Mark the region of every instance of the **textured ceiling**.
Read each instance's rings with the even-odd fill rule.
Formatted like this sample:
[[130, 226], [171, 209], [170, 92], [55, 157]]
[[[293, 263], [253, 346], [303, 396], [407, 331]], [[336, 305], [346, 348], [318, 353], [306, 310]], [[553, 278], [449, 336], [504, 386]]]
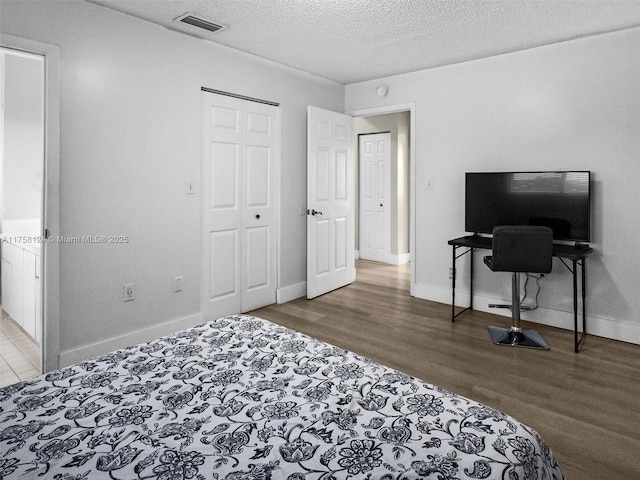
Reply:
[[[345, 84], [471, 60], [568, 40], [580, 37], [640, 26], [640, 0], [86, 0], [165, 26]], [[226, 30], [211, 34], [173, 21], [177, 17], [188, 12], [228, 26]]]

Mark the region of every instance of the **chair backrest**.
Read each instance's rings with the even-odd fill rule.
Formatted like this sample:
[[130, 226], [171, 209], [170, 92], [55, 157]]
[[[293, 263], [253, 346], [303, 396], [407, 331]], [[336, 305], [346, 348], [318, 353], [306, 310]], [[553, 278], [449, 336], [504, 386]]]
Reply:
[[496, 226], [493, 231], [491, 270], [498, 271], [539, 273], [551, 273], [552, 267], [553, 233], [550, 228], [539, 226]]

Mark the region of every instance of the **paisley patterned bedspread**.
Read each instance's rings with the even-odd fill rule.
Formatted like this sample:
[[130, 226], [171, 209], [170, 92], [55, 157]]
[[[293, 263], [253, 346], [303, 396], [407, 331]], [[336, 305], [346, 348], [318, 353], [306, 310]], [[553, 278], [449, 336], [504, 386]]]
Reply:
[[40, 478], [66, 480], [105, 478], [122, 480], [145, 479], [172, 480], [194, 479], [263, 480], [273, 479], [308, 480], [355, 478], [380, 479], [560, 479], [565, 478], [548, 446], [535, 431], [500, 412], [421, 381], [356, 355], [255, 317], [240, 315], [220, 319], [139, 346], [128, 348], [0, 389], [0, 479]]

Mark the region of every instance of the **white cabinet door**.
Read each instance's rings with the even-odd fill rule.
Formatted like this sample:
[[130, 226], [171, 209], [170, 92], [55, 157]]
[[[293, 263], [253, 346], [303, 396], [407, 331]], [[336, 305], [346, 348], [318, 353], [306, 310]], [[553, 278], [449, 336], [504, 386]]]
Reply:
[[307, 209], [307, 297], [312, 298], [349, 284], [355, 280], [354, 190], [353, 131], [353, 120], [350, 116], [309, 106], [307, 119]]
[[24, 251], [23, 276], [23, 328], [32, 338], [36, 338], [36, 254], [26, 250]]
[[277, 163], [279, 159], [279, 109], [273, 106], [205, 92], [203, 96], [203, 165], [204, 237], [203, 312], [209, 318], [248, 311], [275, 302], [276, 294], [276, 213]]
[[42, 340], [43, 321], [42, 308], [42, 304], [43, 296], [41, 278], [42, 273], [41, 268], [41, 256], [36, 254], [35, 261], [36, 259], [35, 278], [35, 316], [36, 320], [35, 331], [35, 339], [38, 344], [41, 344]]
[[21, 327], [23, 324], [23, 286], [24, 281], [23, 262], [23, 249], [17, 246], [4, 242], [2, 245], [2, 307]]
[[22, 327], [30, 336], [40, 343], [42, 335], [42, 305], [40, 275], [40, 255], [12, 244], [2, 243], [2, 307], [16, 323]]

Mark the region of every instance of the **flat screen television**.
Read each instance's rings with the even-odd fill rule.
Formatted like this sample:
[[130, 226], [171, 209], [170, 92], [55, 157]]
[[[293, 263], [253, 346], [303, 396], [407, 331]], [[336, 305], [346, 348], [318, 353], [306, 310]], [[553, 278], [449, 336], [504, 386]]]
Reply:
[[550, 227], [553, 231], [554, 239], [581, 242], [590, 242], [590, 171], [546, 171], [544, 172], [467, 172], [465, 186], [465, 231], [477, 234], [490, 234], [496, 225], [537, 225]]

